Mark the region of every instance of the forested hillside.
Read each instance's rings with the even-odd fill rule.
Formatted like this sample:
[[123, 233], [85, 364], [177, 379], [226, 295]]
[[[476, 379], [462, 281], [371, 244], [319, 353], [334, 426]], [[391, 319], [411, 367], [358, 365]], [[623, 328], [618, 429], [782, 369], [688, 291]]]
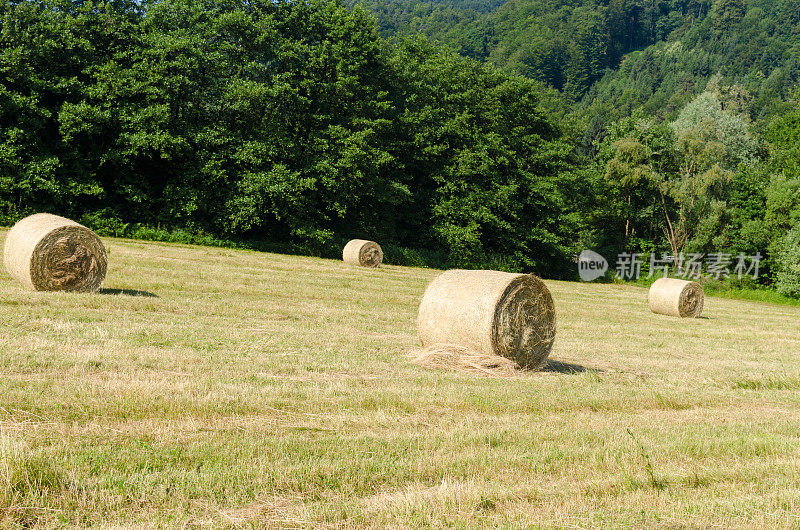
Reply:
[[476, 7], [473, 3], [412, 0], [366, 0], [360, 4], [375, 13], [381, 30], [385, 35], [423, 33], [434, 41], [443, 43], [463, 55], [494, 64], [529, 77], [542, 80], [577, 99], [583, 96], [592, 84], [603, 76], [607, 69], [617, 67], [625, 54], [687, 31], [707, 16], [711, 8], [709, 2], [616, 0], [606, 2], [563, 0], [510, 0], [506, 2], [485, 2]]
[[589, 240], [611, 255], [623, 249], [651, 252], [738, 253], [766, 253], [766, 281], [775, 282], [783, 293], [798, 294], [800, 227], [800, 184], [797, 166], [797, 106], [795, 99], [800, 68], [800, 2], [751, 0], [594, 1], [511, 0], [499, 5], [485, 3], [478, 8], [458, 2], [371, 0], [359, 4], [376, 13], [380, 30], [385, 36], [421, 33], [460, 54], [543, 83], [558, 90], [565, 102], [565, 120], [581, 132], [578, 148], [583, 154], [584, 180], [595, 183], [594, 196], [601, 206], [588, 213]]
[[795, 0], [768, 2], [761, 0], [659, 0], [646, 2], [639, 0], [510, 0], [505, 3], [407, 0], [351, 0], [375, 12], [384, 35], [422, 33], [459, 53], [547, 83], [590, 108], [593, 115], [600, 111], [615, 118], [627, 116], [638, 106], [650, 114], [673, 113], [704, 89], [711, 76], [722, 74], [724, 83], [742, 85], [753, 99], [749, 109], [755, 118], [772, 115], [785, 109], [783, 104], [798, 78], [798, 45], [800, 41], [800, 3]]
[[111, 1], [27, 0], [0, 3], [0, 222], [8, 224], [30, 212], [51, 211], [76, 218], [105, 234], [136, 235], [149, 228], [222, 239], [286, 243], [310, 252], [333, 255], [345, 238], [362, 237], [381, 241], [396, 262], [533, 271], [548, 277], [574, 278], [577, 253], [591, 247], [611, 258], [622, 252], [650, 255], [763, 255], [758, 282], [800, 297], [800, 113], [795, 102], [800, 3], [756, 4], [740, 0], [648, 2], [613, 0], [607, 3], [549, 0], [403, 2], [370, 0], [361, 7], [337, 1], [263, 0], [189, 0]]

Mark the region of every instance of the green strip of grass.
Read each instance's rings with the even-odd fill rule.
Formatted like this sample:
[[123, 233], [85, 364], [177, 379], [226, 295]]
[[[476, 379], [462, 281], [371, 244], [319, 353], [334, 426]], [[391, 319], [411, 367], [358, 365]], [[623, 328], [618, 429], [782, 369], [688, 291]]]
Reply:
[[[792, 306], [800, 306], [800, 300], [786, 296], [767, 286], [762, 286], [752, 283], [751, 286], [741, 286], [735, 285], [730, 282], [718, 281], [709, 281], [703, 278], [700, 282], [703, 286], [704, 292], [708, 296], [730, 299], [746, 300]], [[649, 288], [660, 276], [649, 278], [642, 278], [634, 282], [620, 282], [647, 288]]]

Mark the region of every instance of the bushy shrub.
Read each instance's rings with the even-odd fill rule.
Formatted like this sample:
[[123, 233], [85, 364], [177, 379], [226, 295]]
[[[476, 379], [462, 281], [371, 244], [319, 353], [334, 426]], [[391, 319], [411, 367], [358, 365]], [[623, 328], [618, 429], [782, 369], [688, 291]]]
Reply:
[[777, 249], [776, 264], [776, 286], [778, 291], [782, 294], [796, 298], [800, 298], [800, 224], [791, 229], [787, 234], [780, 242]]

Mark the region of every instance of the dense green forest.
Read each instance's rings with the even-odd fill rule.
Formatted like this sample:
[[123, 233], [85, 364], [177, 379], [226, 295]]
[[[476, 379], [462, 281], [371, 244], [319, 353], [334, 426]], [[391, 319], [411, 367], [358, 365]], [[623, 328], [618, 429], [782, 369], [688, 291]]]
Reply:
[[44, 210], [71, 216], [106, 234], [135, 235], [148, 227], [227, 240], [285, 243], [328, 256], [349, 236], [379, 240], [397, 262], [534, 271], [549, 278], [576, 278], [576, 254], [589, 247], [611, 258], [621, 252], [649, 254], [763, 254], [760, 283], [800, 297], [800, 110], [794, 101], [800, 1], [753, 5], [740, 0], [694, 1], [589, 0], [429, 1], [370, 0], [362, 4], [294, 0], [0, 1], [0, 223], [9, 224], [29, 213]]

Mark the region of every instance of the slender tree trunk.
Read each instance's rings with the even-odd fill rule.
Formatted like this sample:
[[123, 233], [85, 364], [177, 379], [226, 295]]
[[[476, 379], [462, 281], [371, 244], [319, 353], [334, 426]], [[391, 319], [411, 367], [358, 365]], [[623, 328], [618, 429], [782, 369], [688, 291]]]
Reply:
[[[625, 241], [627, 245], [627, 242], [631, 232], [630, 228], [631, 222], [630, 217], [629, 219], [627, 215], [626, 217], [625, 230]], [[628, 195], [627, 200], [628, 206], [630, 207], [631, 203], [631, 195]], [[629, 209], [630, 212], [630, 208]]]
[[661, 202], [667, 225], [664, 230], [671, 251], [676, 264], [678, 273], [681, 273], [682, 263], [679, 264], [678, 257], [683, 247], [681, 242], [682, 238], [678, 233], [675, 228], [670, 217], [663, 191], [659, 190], [661, 198]]

